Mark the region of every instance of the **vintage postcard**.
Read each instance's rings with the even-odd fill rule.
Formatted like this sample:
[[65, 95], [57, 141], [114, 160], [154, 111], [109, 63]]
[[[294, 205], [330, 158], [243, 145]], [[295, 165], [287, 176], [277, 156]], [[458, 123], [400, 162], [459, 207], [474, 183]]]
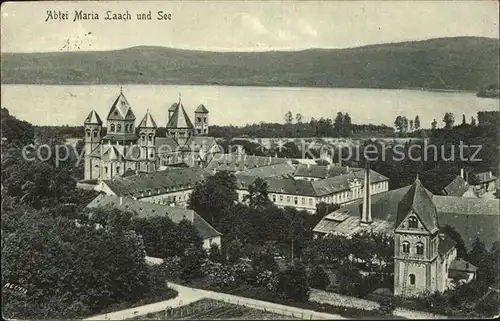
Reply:
[[1, 8], [1, 155], [2, 315], [4, 319], [155, 320], [367, 319], [490, 318], [499, 316], [500, 151], [499, 2], [495, 0], [459, 1], [45, 1], [3, 2]]

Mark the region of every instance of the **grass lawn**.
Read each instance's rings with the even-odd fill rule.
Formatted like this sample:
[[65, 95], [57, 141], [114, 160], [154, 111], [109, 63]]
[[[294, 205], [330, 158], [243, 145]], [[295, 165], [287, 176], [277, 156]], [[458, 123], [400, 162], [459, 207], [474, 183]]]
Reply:
[[[294, 320], [294, 318], [264, 311], [211, 299], [202, 299], [192, 303], [172, 310], [169, 312], [168, 319], [181, 320], [254, 320]], [[156, 313], [151, 313], [145, 316], [131, 318], [131, 320], [165, 320], [164, 310]]]

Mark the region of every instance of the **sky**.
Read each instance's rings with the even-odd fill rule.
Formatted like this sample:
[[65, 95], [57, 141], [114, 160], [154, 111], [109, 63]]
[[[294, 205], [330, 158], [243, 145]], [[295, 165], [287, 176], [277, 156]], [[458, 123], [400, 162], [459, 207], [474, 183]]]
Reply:
[[[478, 0], [472, 1], [268, 1], [133, 1], [93, 2], [88, 1], [62, 2], [8, 2], [1, 5], [1, 52], [49, 52], [93, 50], [111, 50], [143, 45], [148, 45], [211, 51], [249, 51], [298, 50], [310, 48], [344, 48], [373, 44], [444, 37], [467, 36], [499, 37], [498, 0]], [[133, 18], [128, 21], [103, 20], [108, 10], [115, 14], [128, 11]], [[73, 20], [75, 10], [98, 13], [100, 20]], [[47, 20], [47, 11], [68, 12], [68, 20]], [[146, 13], [151, 10], [152, 20], [137, 20], [137, 13]], [[171, 20], [156, 20], [158, 11], [171, 14]]]

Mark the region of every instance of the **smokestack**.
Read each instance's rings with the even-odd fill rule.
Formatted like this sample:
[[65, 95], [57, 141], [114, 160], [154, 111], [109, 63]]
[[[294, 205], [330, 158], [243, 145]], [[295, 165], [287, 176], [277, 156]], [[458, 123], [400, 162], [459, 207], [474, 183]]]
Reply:
[[464, 168], [461, 168], [460, 173], [461, 178], [464, 179]]
[[370, 168], [369, 167], [368, 162], [366, 162], [365, 167], [364, 187], [363, 196], [363, 203], [361, 220], [360, 221], [360, 225], [367, 225], [372, 223], [371, 206], [370, 180], [369, 176], [370, 172]]

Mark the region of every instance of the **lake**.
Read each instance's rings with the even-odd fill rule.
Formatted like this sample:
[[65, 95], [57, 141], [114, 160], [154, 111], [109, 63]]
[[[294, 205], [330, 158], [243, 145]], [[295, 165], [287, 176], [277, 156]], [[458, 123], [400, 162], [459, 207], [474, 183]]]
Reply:
[[[441, 127], [444, 112], [454, 112], [457, 123], [461, 122], [464, 113], [469, 123], [471, 116], [476, 117], [478, 111], [499, 110], [499, 99], [476, 98], [475, 93], [463, 92], [440, 92], [412, 90], [326, 88], [202, 86], [129, 85], [123, 87], [124, 94], [131, 105], [139, 123], [148, 108], [159, 126], [166, 126], [168, 108], [179, 99], [179, 92], [186, 111], [193, 121], [193, 112], [199, 104], [203, 104], [209, 109], [210, 123], [218, 125], [242, 125], [262, 122], [284, 122], [284, 114], [289, 111], [303, 114], [303, 122], [307, 122], [313, 117], [317, 119], [321, 117], [334, 118], [337, 112], [348, 112], [354, 123], [365, 124], [370, 123], [392, 125], [398, 114], [413, 119], [417, 113], [420, 117], [422, 127], [429, 127], [434, 117]], [[1, 104], [18, 118], [39, 125], [82, 125], [85, 118], [91, 110], [95, 109], [104, 121], [110, 108], [120, 91], [120, 85], [98, 85], [94, 86], [1, 85]]]

